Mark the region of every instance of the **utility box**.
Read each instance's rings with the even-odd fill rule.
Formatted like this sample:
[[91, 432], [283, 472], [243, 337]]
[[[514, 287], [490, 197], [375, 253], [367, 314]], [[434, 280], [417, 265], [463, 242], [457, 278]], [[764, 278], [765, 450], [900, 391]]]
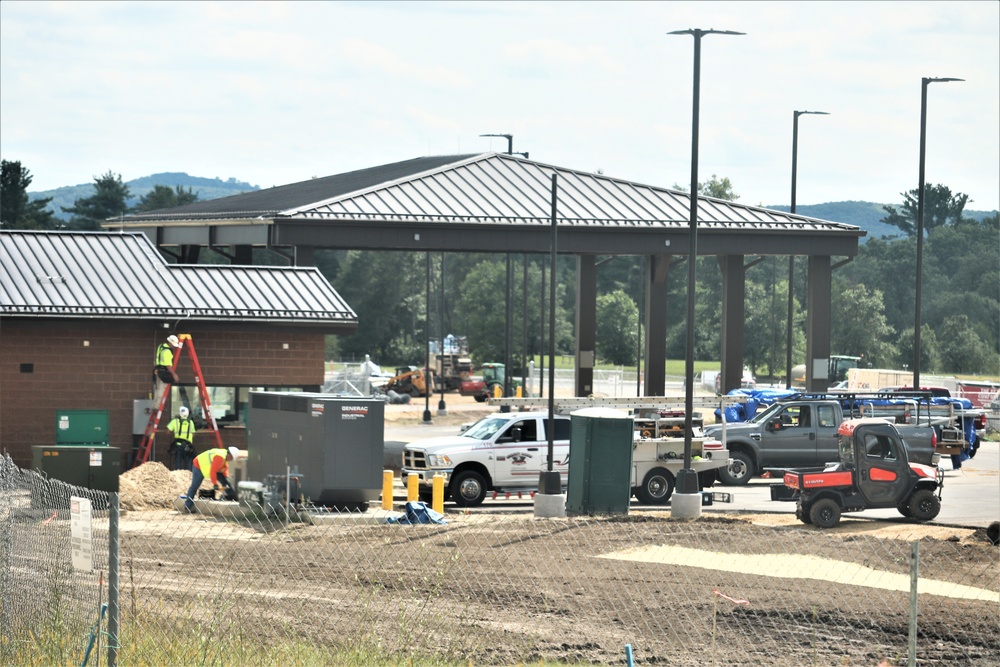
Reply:
[[608, 408], [587, 408], [571, 413], [571, 432], [566, 507], [567, 515], [618, 514], [627, 514], [631, 495], [631, 479], [634, 423], [632, 417], [621, 411]]
[[56, 445], [105, 446], [109, 445], [109, 412], [105, 410], [56, 410]]
[[150, 399], [135, 399], [133, 402], [133, 418], [132, 435], [144, 435], [152, 414], [158, 408], [158, 401]]
[[121, 470], [121, 449], [116, 447], [92, 447], [74, 445], [70, 446], [32, 446], [33, 468], [54, 479], [85, 488], [109, 492], [119, 492], [119, 477]]
[[247, 420], [247, 481], [264, 482], [275, 476], [297, 475], [302, 497], [315, 504], [350, 510], [367, 510], [370, 502], [381, 496], [384, 441], [384, 400], [346, 397], [300, 392], [251, 392]]

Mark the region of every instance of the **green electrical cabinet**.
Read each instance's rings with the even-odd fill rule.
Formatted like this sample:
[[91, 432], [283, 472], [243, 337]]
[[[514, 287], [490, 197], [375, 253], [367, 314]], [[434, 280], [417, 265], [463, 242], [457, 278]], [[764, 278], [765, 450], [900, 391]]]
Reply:
[[109, 442], [109, 412], [105, 410], [56, 410], [56, 445], [107, 446]]
[[618, 514], [627, 514], [631, 495], [631, 478], [634, 429], [632, 417], [618, 410], [607, 408], [588, 408], [571, 413], [571, 433], [566, 506], [567, 515]]
[[80, 487], [110, 492], [119, 492], [119, 477], [121, 470], [121, 449], [116, 447], [90, 447], [76, 445], [72, 446], [32, 446], [33, 468], [43, 473], [49, 478], [59, 480]]

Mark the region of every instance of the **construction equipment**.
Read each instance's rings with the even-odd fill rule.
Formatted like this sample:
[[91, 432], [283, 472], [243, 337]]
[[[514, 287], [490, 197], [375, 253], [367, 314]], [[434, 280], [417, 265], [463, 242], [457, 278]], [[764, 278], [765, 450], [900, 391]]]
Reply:
[[384, 387], [386, 395], [391, 391], [401, 394], [408, 394], [414, 397], [423, 397], [432, 394], [434, 390], [434, 382], [433, 373], [428, 373], [426, 369], [413, 366], [405, 366], [395, 368], [396, 375], [388, 380]]
[[473, 368], [473, 364], [469, 354], [467, 342], [465, 337], [448, 336], [443, 340], [439, 350], [433, 346], [430, 354], [435, 380], [439, 390], [443, 387], [445, 391], [459, 390], [462, 383], [471, 379]]
[[[460, 383], [460, 394], [464, 396], [473, 396], [477, 402], [484, 402], [490, 399], [503, 396], [504, 387], [506, 382], [505, 367], [503, 363], [488, 362], [481, 365], [481, 377], [470, 377]], [[520, 380], [516, 378], [511, 378], [511, 391], [516, 394], [520, 385]]]
[[[195, 380], [199, 390], [199, 396], [203, 412], [208, 428], [212, 433], [218, 448], [224, 447], [219, 429], [211, 409], [211, 403], [193, 341], [189, 334], [179, 334], [178, 338], [181, 344], [174, 356], [172, 370], [175, 374], [181, 357], [186, 349], [188, 350], [195, 376]], [[167, 382], [162, 389], [162, 393], [158, 400], [156, 409], [152, 412], [137, 453], [133, 463], [133, 468], [146, 463], [153, 448], [156, 433], [172, 384]]]

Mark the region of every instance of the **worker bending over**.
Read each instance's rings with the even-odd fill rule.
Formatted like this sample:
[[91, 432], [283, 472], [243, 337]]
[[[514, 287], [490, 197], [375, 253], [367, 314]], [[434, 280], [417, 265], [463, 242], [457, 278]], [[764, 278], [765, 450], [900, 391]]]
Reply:
[[192, 482], [184, 499], [185, 510], [192, 513], [194, 509], [194, 499], [200, 486], [207, 476], [216, 490], [225, 490], [227, 499], [235, 499], [236, 495], [228, 481], [229, 471], [228, 464], [240, 454], [237, 447], [229, 447], [228, 449], [214, 448], [206, 451], [195, 457], [192, 469]]

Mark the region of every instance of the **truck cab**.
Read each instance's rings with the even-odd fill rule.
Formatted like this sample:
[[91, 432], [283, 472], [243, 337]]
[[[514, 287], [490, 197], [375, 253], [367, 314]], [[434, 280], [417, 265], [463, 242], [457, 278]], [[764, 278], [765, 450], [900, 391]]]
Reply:
[[[548, 414], [543, 412], [494, 413], [483, 418], [458, 435], [414, 441], [404, 447], [402, 458], [402, 474], [404, 481], [411, 473], [418, 477], [421, 497], [430, 498], [434, 475], [445, 476], [446, 493], [460, 508], [480, 505], [489, 491], [530, 491], [537, 488], [540, 473], [548, 469]], [[557, 415], [555, 421], [553, 470], [559, 472], [564, 486], [566, 482], [571, 424], [569, 416]]]

